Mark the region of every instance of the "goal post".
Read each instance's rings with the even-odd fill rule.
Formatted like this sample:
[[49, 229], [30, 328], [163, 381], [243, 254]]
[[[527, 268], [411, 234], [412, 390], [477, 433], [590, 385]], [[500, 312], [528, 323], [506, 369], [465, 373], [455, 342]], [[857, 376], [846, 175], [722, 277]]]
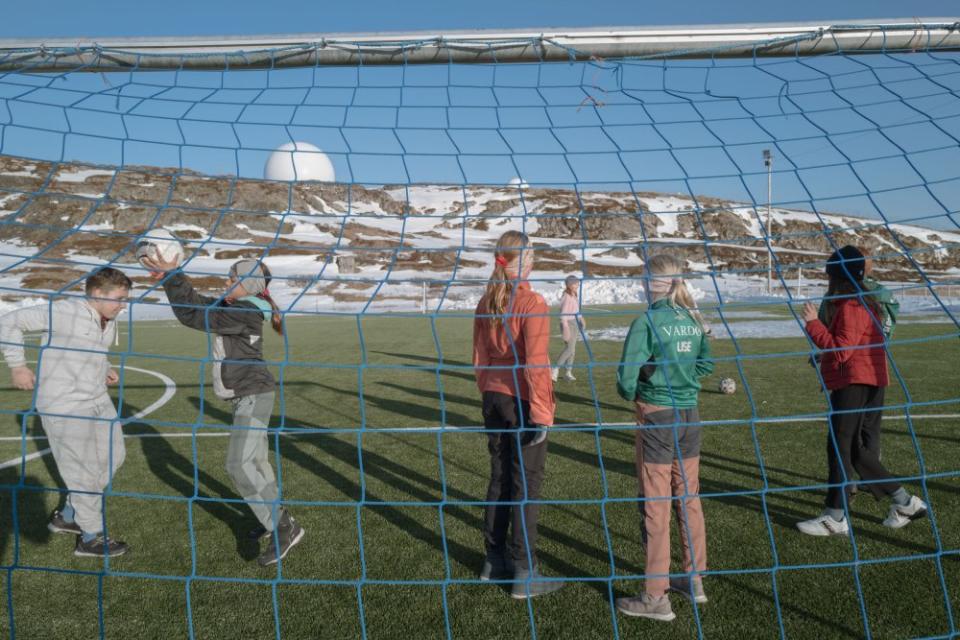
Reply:
[[673, 27], [453, 31], [442, 33], [306, 34], [290, 36], [242, 36], [220, 37], [65, 39], [0, 39], [0, 70], [28, 69], [32, 72], [174, 69], [211, 70], [254, 68], [258, 69], [305, 66], [539, 62], [609, 58], [688, 58], [816, 55], [835, 52], [857, 53], [960, 49], [960, 24], [956, 19], [925, 18], [853, 22], [842, 24], [818, 23], [792, 23]]

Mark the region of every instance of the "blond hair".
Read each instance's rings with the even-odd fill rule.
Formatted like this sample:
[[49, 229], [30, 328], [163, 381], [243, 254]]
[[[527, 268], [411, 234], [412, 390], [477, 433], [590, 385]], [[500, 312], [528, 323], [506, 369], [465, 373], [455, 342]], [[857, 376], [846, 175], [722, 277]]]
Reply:
[[688, 310], [697, 323], [704, 327], [704, 322], [694, 299], [681, 275], [683, 271], [684, 265], [679, 259], [669, 254], [659, 254], [652, 257], [647, 261], [646, 266], [648, 273], [651, 277], [672, 278], [671, 286], [666, 296], [672, 305], [682, 307]]
[[[528, 251], [529, 239], [527, 235], [518, 231], [506, 231], [498, 240], [494, 254], [495, 260], [493, 271], [487, 286], [485, 295], [486, 305], [485, 311], [492, 316], [490, 321], [495, 325], [500, 325], [513, 292], [513, 283], [506, 269], [524, 253], [523, 261], [532, 260], [532, 254]], [[519, 277], [518, 273], [513, 277]]]

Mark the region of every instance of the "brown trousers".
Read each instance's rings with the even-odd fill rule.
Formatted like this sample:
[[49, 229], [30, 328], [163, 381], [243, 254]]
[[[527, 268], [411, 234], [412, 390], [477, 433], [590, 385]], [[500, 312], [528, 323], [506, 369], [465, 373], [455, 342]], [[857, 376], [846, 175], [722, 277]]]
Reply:
[[[646, 558], [645, 574], [647, 578], [645, 591], [653, 597], [664, 596], [669, 586], [671, 550], [670, 535], [670, 507], [672, 502], [676, 512], [682, 546], [685, 573], [706, 571], [706, 540], [704, 519], [699, 493], [700, 436], [699, 418], [696, 409], [675, 409], [650, 405], [637, 402], [637, 425], [657, 428], [638, 429], [636, 433], [636, 461], [642, 509]], [[680, 447], [680, 461], [674, 453], [670, 462], [664, 460], [663, 451], [666, 446], [673, 448], [675, 434]], [[688, 426], [670, 427], [678, 422]]]

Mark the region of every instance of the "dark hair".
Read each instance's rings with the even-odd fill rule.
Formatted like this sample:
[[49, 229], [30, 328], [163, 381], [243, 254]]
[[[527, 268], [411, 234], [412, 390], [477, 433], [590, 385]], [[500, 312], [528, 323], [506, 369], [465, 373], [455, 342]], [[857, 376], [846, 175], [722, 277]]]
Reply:
[[829, 280], [826, 304], [824, 308], [824, 323], [829, 326], [833, 319], [840, 304], [847, 299], [855, 299], [866, 307], [872, 315], [875, 322], [882, 324], [882, 312], [875, 296], [867, 294], [861, 285], [850, 281], [846, 276], [840, 277], [831, 276]]
[[269, 293], [268, 287], [272, 279], [271, 273], [266, 264], [260, 261], [259, 265], [263, 273], [265, 281], [265, 290], [257, 296], [267, 301], [270, 305], [272, 310], [271, 319], [271, 324], [275, 332], [280, 335], [284, 335], [284, 327], [282, 315], [278, 306]]
[[834, 252], [827, 261], [825, 270], [830, 279], [842, 279], [858, 283], [863, 281], [866, 264], [865, 256], [858, 248], [852, 245], [847, 245]]
[[85, 292], [89, 295], [93, 290], [98, 289], [102, 291], [108, 291], [119, 288], [130, 290], [133, 286], [131, 279], [125, 274], [119, 270], [111, 267], [104, 267], [92, 273], [86, 278], [85, 285]]

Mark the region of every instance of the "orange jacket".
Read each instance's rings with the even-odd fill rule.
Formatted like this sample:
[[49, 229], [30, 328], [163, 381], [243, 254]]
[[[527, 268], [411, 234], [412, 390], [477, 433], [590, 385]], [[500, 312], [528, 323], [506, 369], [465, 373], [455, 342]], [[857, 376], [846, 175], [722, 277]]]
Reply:
[[486, 297], [481, 298], [476, 311], [473, 342], [474, 350], [473, 361], [478, 387], [481, 392], [489, 391], [517, 396], [530, 403], [531, 420], [538, 424], [548, 426], [553, 424], [555, 407], [549, 355], [550, 324], [547, 305], [542, 296], [532, 291], [527, 281], [521, 281], [516, 287], [502, 324], [495, 325], [487, 314]]

